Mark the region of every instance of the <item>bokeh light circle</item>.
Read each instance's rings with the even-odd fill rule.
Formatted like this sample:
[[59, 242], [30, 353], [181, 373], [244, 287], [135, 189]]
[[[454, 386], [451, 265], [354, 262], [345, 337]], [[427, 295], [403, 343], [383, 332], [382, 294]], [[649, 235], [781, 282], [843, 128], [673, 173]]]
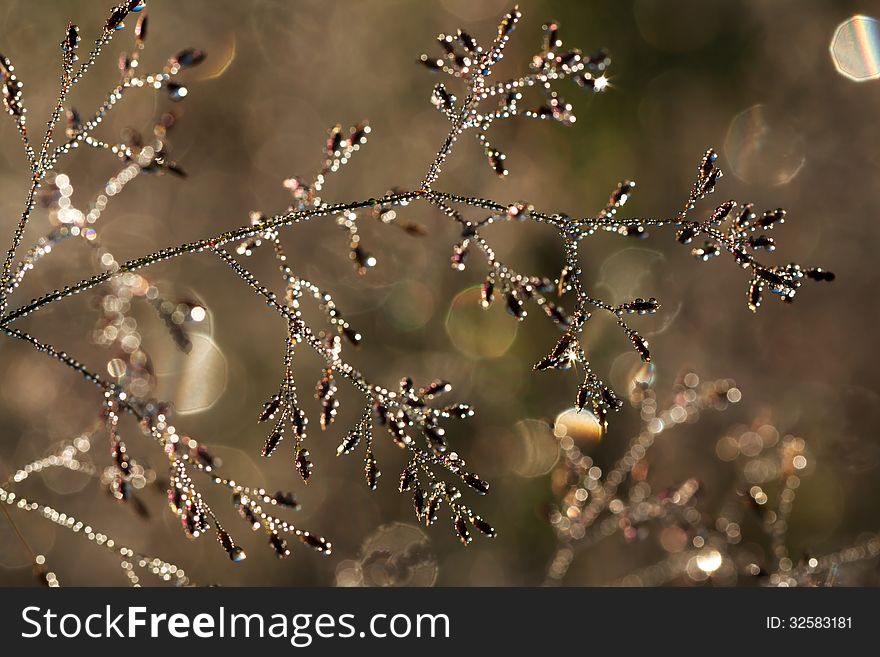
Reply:
[[880, 22], [875, 18], [862, 15], [856, 15], [840, 24], [836, 29], [830, 45], [830, 51], [834, 65], [840, 74], [854, 81], [861, 82], [880, 78]]
[[757, 104], [737, 114], [730, 123], [725, 141], [725, 154], [735, 175], [749, 184], [783, 185], [789, 182], [800, 172], [806, 162], [804, 138], [784, 115], [778, 115], [764, 105]]

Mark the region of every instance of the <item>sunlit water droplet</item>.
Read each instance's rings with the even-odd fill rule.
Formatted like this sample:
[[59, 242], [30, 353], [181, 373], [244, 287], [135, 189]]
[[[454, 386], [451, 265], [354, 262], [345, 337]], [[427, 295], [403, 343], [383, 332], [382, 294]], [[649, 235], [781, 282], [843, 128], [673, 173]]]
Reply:
[[880, 22], [875, 18], [862, 15], [856, 15], [839, 25], [835, 32], [830, 45], [831, 56], [837, 71], [842, 75], [852, 80], [860, 82], [880, 78]]
[[757, 104], [736, 115], [731, 122], [725, 141], [725, 153], [735, 176], [750, 184], [782, 185], [790, 182], [799, 172], [806, 162], [804, 138], [786, 117], [778, 115], [762, 104]]
[[557, 462], [559, 457], [559, 445], [550, 425], [544, 421], [528, 419], [518, 422], [514, 427], [516, 438], [512, 445], [513, 460], [512, 469], [515, 473], [523, 477], [537, 477], [547, 474]]
[[431, 586], [435, 583], [438, 572], [438, 565], [427, 535], [416, 526], [402, 523], [392, 523], [383, 526], [366, 539], [361, 548], [360, 569], [363, 585], [368, 586], [396, 587], [413, 586]]
[[480, 305], [481, 294], [479, 286], [474, 286], [459, 293], [453, 300], [445, 323], [446, 331], [455, 347], [464, 354], [473, 358], [497, 358], [505, 354], [514, 342], [519, 324], [505, 312], [502, 303], [496, 303], [485, 311]]

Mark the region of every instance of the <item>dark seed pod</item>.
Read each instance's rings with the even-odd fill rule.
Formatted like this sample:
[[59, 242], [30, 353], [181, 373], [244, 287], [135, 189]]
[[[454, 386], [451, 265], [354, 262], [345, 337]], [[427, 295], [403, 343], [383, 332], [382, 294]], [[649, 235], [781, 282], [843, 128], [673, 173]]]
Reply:
[[321, 402], [322, 412], [320, 418], [320, 425], [322, 430], [326, 430], [335, 418], [339, 404], [335, 396], [337, 389], [331, 369], [327, 369], [322, 377], [318, 382], [316, 389], [316, 398]]
[[751, 279], [748, 291], [748, 308], [755, 313], [760, 306], [762, 301], [762, 293], [763, 287], [760, 281], [757, 277]]
[[600, 394], [602, 403], [608, 408], [612, 410], [617, 410], [622, 407], [623, 403], [614, 393], [611, 389], [606, 386], [602, 386]]
[[561, 270], [558, 282], [557, 291], [557, 295], [561, 297], [570, 289], [570, 285], [573, 275], [567, 266]]
[[700, 195], [707, 195], [713, 193], [718, 180], [723, 176], [722, 170], [716, 168], [707, 176], [700, 188]]
[[775, 287], [782, 287], [786, 285], [786, 283], [782, 276], [768, 269], [760, 267], [756, 267], [755, 270], [756, 275], [768, 283]]
[[503, 177], [509, 173], [504, 164], [506, 158], [505, 154], [493, 148], [486, 148], [486, 154], [489, 164], [496, 174]]
[[407, 425], [404, 421], [397, 419], [389, 421], [388, 428], [394, 442], [399, 448], [404, 449], [412, 445], [413, 441], [412, 437], [407, 434], [405, 430]]
[[384, 426], [388, 424], [388, 409], [377, 402], [373, 406], [373, 412], [377, 422], [380, 426]]
[[691, 225], [681, 228], [676, 234], [676, 240], [682, 244], [689, 244], [699, 233], [699, 227], [696, 225]]
[[135, 29], [136, 44], [140, 48], [142, 48], [148, 33], [148, 18], [147, 14], [142, 14], [138, 20]]
[[184, 99], [188, 92], [187, 88], [184, 86], [174, 82], [166, 82], [164, 86], [169, 98], [173, 101], [178, 102]]
[[753, 260], [752, 256], [740, 248], [738, 248], [733, 251], [733, 255], [735, 262], [745, 269], [751, 266]]
[[586, 408], [591, 398], [591, 391], [589, 387], [585, 385], [582, 385], [578, 387], [576, 398], [576, 407], [579, 411]]
[[82, 129], [82, 123], [81, 116], [77, 110], [73, 108], [69, 108], [66, 112], [67, 127], [66, 128], [66, 136], [70, 139], [74, 138]]
[[475, 39], [467, 33], [466, 33], [458, 29], [457, 36], [458, 40], [468, 53], [475, 54], [480, 50]]
[[468, 404], [457, 404], [457, 405], [444, 408], [442, 412], [458, 419], [464, 419], [474, 416], [474, 411]]
[[183, 490], [178, 486], [171, 486], [168, 491], [168, 497], [169, 505], [174, 512], [177, 513], [181, 512], [185, 505]]
[[566, 327], [570, 326], [570, 319], [562, 308], [548, 301], [541, 305], [544, 311], [550, 319], [562, 327]]
[[509, 36], [513, 31], [522, 15], [516, 6], [504, 17], [499, 25], [498, 36], [502, 39]]
[[436, 453], [441, 454], [447, 450], [447, 444], [445, 438], [445, 431], [442, 427], [431, 424], [426, 424], [422, 430], [427, 438], [432, 449]]
[[295, 436], [298, 441], [303, 441], [306, 437], [306, 428], [308, 424], [308, 420], [305, 414], [301, 409], [294, 407], [291, 413], [291, 422]]
[[272, 532], [270, 535], [269, 540], [271, 546], [279, 559], [283, 559], [289, 556], [290, 552], [287, 541], [276, 533]]
[[324, 538], [307, 532], [304, 532], [298, 536], [299, 540], [304, 544], [324, 554], [330, 554], [331, 552], [332, 544]]
[[419, 59], [418, 62], [433, 72], [441, 71], [442, 65], [442, 61], [440, 60], [434, 59], [425, 54], [422, 54]]
[[231, 560], [236, 563], [243, 561], [246, 557], [244, 550], [236, 546], [232, 538], [226, 531], [221, 528], [217, 528], [217, 538], [223, 548], [228, 554]]
[[364, 469], [366, 481], [368, 486], [371, 490], [376, 490], [379, 478], [381, 474], [376, 461], [372, 454], [373, 453], [368, 453], [365, 459], [365, 469]]
[[452, 386], [449, 382], [442, 380], [435, 380], [419, 390], [419, 396], [426, 398], [433, 398], [449, 392], [452, 390]]
[[696, 247], [692, 249], [692, 255], [697, 259], [705, 262], [720, 255], [720, 247], [716, 242], [706, 241], [702, 247]]
[[251, 507], [245, 504], [239, 503], [237, 509], [242, 518], [247, 522], [254, 531], [260, 528], [261, 524]]
[[819, 268], [812, 268], [804, 271], [804, 274], [809, 278], [816, 281], [823, 281], [830, 282], [835, 279], [835, 273]]
[[402, 396], [406, 397], [410, 397], [414, 395], [414, 385], [412, 379], [409, 377], [404, 377], [400, 379], [399, 388]]
[[279, 408], [281, 401], [281, 397], [278, 395], [273, 395], [268, 401], [264, 403], [262, 412], [258, 418], [258, 422], [262, 423], [270, 419]]
[[713, 170], [718, 156], [716, 152], [712, 149], [707, 150], [702, 159], [700, 164], [699, 171], [701, 177], [708, 177]]
[[457, 535], [464, 545], [468, 545], [472, 539], [467, 528], [467, 526], [463, 518], [456, 516], [454, 523], [454, 528]]
[[127, 474], [130, 470], [130, 463], [125, 446], [120, 440], [116, 439], [111, 443], [111, 455], [115, 463], [121, 472]]
[[79, 43], [80, 39], [78, 26], [70, 23], [64, 39], [62, 42], [62, 50], [66, 53], [73, 54]]
[[417, 519], [421, 519], [425, 511], [426, 502], [424, 493], [420, 486], [416, 482], [413, 497], [413, 503], [415, 514]]
[[471, 523], [475, 528], [486, 536], [492, 538], [496, 537], [496, 530], [487, 522], [478, 516], [471, 515], [469, 519]]
[[164, 165], [164, 169], [180, 178], [186, 178], [188, 174], [180, 165], [174, 162], [166, 162]]
[[452, 268], [458, 271], [464, 271], [466, 267], [466, 260], [469, 254], [469, 240], [465, 240], [458, 243], [453, 247], [453, 252], [451, 258], [451, 264]]
[[426, 526], [432, 525], [436, 520], [438, 510], [442, 501], [438, 494], [434, 493], [428, 499], [425, 505], [424, 518]]
[[202, 63], [206, 57], [206, 53], [200, 49], [188, 48], [178, 53], [173, 59], [176, 64], [182, 68], [189, 68], [194, 67]]
[[463, 477], [463, 481], [474, 490], [483, 495], [488, 493], [489, 489], [489, 484], [477, 475], [472, 473], [466, 473]]
[[786, 211], [779, 207], [778, 209], [766, 211], [756, 223], [756, 226], [761, 229], [770, 229], [777, 225], [784, 223], [784, 219], [786, 215]]
[[549, 356], [552, 360], [557, 360], [568, 356], [571, 352], [576, 340], [576, 336], [573, 332], [569, 331], [559, 339], [551, 352]]
[[506, 308], [509, 314], [519, 321], [524, 320], [527, 315], [523, 305], [523, 302], [519, 295], [512, 291], [507, 293], [506, 298]]
[[357, 430], [350, 430], [337, 449], [337, 456], [351, 453], [355, 448], [359, 442], [362, 434]]
[[283, 437], [283, 433], [278, 427], [269, 434], [262, 451], [262, 456], [268, 457], [272, 455], [280, 443]]
[[273, 495], [272, 499], [276, 505], [298, 510], [302, 507], [291, 492], [278, 491]]
[[448, 113], [454, 110], [455, 97], [451, 94], [448, 91], [443, 84], [437, 84], [434, 88], [432, 94], [432, 103], [440, 110]]
[[356, 346], [360, 344], [362, 340], [362, 335], [358, 332], [349, 326], [346, 325], [341, 327], [341, 332], [349, 341], [352, 345]]
[[718, 225], [725, 221], [736, 206], [737, 202], [733, 200], [728, 200], [717, 207], [713, 213], [709, 221], [714, 224]]
[[604, 405], [594, 400], [592, 406], [592, 410], [600, 426], [600, 429], [603, 433], [608, 431], [607, 413]]
[[644, 226], [636, 224], [620, 227], [619, 231], [626, 236], [638, 239], [642, 239], [646, 238], [648, 234]]
[[494, 299], [494, 282], [490, 279], [486, 279], [481, 286], [481, 297], [480, 304], [485, 309], [489, 308]]
[[655, 312], [659, 309], [660, 305], [656, 298], [652, 297], [647, 300], [640, 298], [638, 298], [621, 306], [622, 309], [630, 313], [636, 313], [640, 315], [651, 314]]
[[733, 224], [734, 228], [740, 231], [746, 230], [755, 220], [756, 216], [753, 210], [754, 205], [750, 203], [743, 206], [742, 210], [735, 219]]
[[403, 493], [403, 492], [411, 490], [417, 479], [417, 474], [415, 470], [408, 467], [402, 471], [399, 483], [399, 492]]
[[367, 122], [363, 122], [358, 124], [351, 129], [348, 139], [348, 143], [349, 147], [366, 143], [366, 136], [369, 131]]
[[751, 249], [764, 249], [768, 251], [772, 251], [775, 250], [775, 242], [773, 238], [765, 235], [761, 235], [757, 236], [750, 236], [747, 241]]
[[619, 183], [616, 189], [612, 193], [609, 199], [609, 206], [616, 208], [622, 207], [628, 200], [635, 186], [633, 181], [626, 180]]
[[191, 450], [191, 455], [193, 459], [207, 468], [214, 468], [216, 460], [204, 445], [198, 444], [194, 450]]
[[544, 295], [552, 293], [556, 288], [555, 282], [548, 278], [535, 276], [529, 277], [528, 281], [534, 290]]
[[650, 354], [647, 341], [643, 338], [635, 331], [631, 331], [629, 335], [632, 343], [644, 362], [650, 362]]
[[306, 483], [311, 475], [311, 472], [313, 468], [313, 464], [309, 458], [309, 453], [307, 449], [301, 447], [296, 451], [295, 462], [296, 468], [304, 482]]
[[105, 24], [105, 31], [111, 32], [122, 29], [124, 26], [123, 22], [130, 11], [127, 6], [120, 5], [112, 9], [110, 15]]
[[375, 266], [377, 262], [376, 258], [366, 252], [359, 244], [350, 251], [350, 257], [355, 263], [359, 274], [362, 275], [366, 274], [367, 270]]

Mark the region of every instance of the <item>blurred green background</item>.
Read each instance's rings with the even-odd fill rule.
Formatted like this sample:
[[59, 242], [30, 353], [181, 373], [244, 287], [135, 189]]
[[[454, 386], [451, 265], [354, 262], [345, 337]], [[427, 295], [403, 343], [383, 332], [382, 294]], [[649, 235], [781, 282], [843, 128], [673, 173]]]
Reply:
[[[755, 317], [745, 307], [746, 277], [726, 259], [700, 264], [666, 231], [654, 231], [647, 242], [598, 235], [583, 248], [586, 284], [605, 296], [657, 296], [665, 306], [658, 316], [632, 322], [652, 341], [660, 397], [684, 368], [737, 381], [744, 402], [682, 431], [659, 449], [661, 482], [695, 476], [716, 493], [733, 484], [715, 457], [715, 443], [730, 426], [767, 413], [782, 432], [803, 435], [815, 457], [816, 468], [800, 489], [789, 538], [792, 548], [826, 553], [877, 527], [880, 406], [875, 342], [877, 266], [880, 81], [855, 82], [837, 73], [828, 48], [836, 27], [851, 16], [877, 9], [870, 2], [797, 0], [527, 2], [502, 67], [505, 76], [522, 72], [541, 44], [541, 22], [557, 18], [565, 46], [611, 51], [610, 90], [594, 96], [566, 82], [558, 87], [579, 118], [573, 127], [519, 120], [495, 128], [492, 142], [506, 153], [510, 176], [497, 180], [472, 137], [461, 139], [436, 188], [508, 202], [523, 199], [548, 212], [594, 215], [620, 179], [639, 183], [624, 216], [670, 216], [685, 202], [702, 151], [714, 145], [726, 174], [712, 200], [735, 198], [790, 212], [771, 260], [823, 266], [839, 274], [834, 286], [807, 286], [792, 307], [768, 299]], [[199, 255], [159, 264], [150, 275], [164, 290], [199, 299], [210, 309], [202, 371], [176, 350], [149, 306], [137, 310], [143, 342], [153, 355], [162, 391], [189, 413], [175, 418], [179, 429], [212, 446], [238, 481], [295, 491], [303, 505], [296, 524], [332, 538], [335, 552], [329, 559], [294, 546], [290, 559], [278, 563], [260, 536], [249, 537], [219, 496], [207, 493], [251, 558], [234, 567], [210, 537], [188, 542], [159, 490], [141, 494], [153, 514], [147, 521], [114, 503], [95, 483], [72, 474], [33, 478], [21, 489], [101, 527], [119, 541], [179, 563], [200, 583], [271, 585], [350, 584], [364, 555], [387, 539], [392, 551], [412, 542], [424, 547], [422, 569], [393, 581], [448, 585], [533, 585], [542, 582], [556, 541], [545, 512], [554, 499], [549, 472], [556, 456], [534, 446], [522, 422], [549, 421], [573, 403], [575, 375], [529, 370], [554, 341], [554, 328], [537, 314], [517, 326], [499, 307], [483, 314], [465, 291], [483, 280], [478, 260], [462, 274], [448, 267], [456, 230], [438, 212], [418, 203], [399, 212], [430, 230], [424, 239], [364, 221], [363, 244], [380, 262], [365, 278], [348, 261], [345, 235], [325, 221], [283, 231], [294, 269], [333, 293], [342, 312], [366, 337], [351, 360], [375, 381], [392, 387], [403, 374], [422, 382], [438, 376], [453, 382], [455, 398], [474, 403], [478, 416], [453, 428], [449, 442], [494, 488], [474, 505], [499, 528], [499, 538], [462, 548], [447, 524], [374, 535], [386, 523], [414, 524], [410, 502], [395, 491], [402, 454], [382, 440], [377, 454], [385, 474], [375, 494], [365, 489], [359, 457], [335, 458], [335, 447], [361, 407], [351, 388], [342, 383], [340, 417], [326, 436], [317, 431], [317, 403], [310, 397], [320, 364], [308, 354], [297, 363], [298, 382], [313, 421], [309, 445], [316, 469], [308, 487], [303, 486], [284, 447], [270, 460], [260, 459], [264, 431], [254, 421], [263, 400], [277, 388], [282, 369], [283, 325], [214, 258]], [[446, 122], [428, 101], [435, 78], [415, 62], [421, 52], [435, 53], [434, 36], [461, 27], [487, 44], [508, 4], [494, 0], [181, 2], [149, 0], [150, 32], [141, 66], [151, 71], [185, 46], [204, 48], [209, 60], [183, 77], [189, 91], [170, 141], [172, 155], [190, 174], [186, 181], [168, 176], [136, 180], [101, 217], [103, 243], [121, 260], [248, 223], [248, 211], [282, 212], [290, 202], [281, 180], [317, 170], [328, 127], [370, 119], [370, 141], [327, 186], [326, 200], [343, 202], [416, 186], [445, 135]], [[97, 392], [64, 368], [11, 339], [0, 342], [0, 477], [82, 431], [100, 410]], [[0, 51], [14, 61], [35, 130], [45, 119], [58, 83], [58, 44], [68, 19], [80, 24], [86, 44], [106, 17], [108, 3], [80, 0], [6, 0], [0, 8]], [[65, 584], [125, 584], [113, 558], [76, 537], [18, 512], [15, 522]], [[105, 373], [108, 353], [89, 343], [95, 315], [85, 294], [20, 321], [22, 326]], [[490, 235], [501, 256], [521, 271], [556, 276], [562, 263], [559, 243], [550, 231], [520, 224], [495, 228]], [[577, 557], [565, 584], [600, 584], [655, 560], [647, 550], [613, 539]], [[12, 123], [0, 124], [0, 223], [8, 236], [20, 212], [29, 177]], [[96, 266], [86, 248], [74, 243], [61, 246], [15, 295], [14, 305], [94, 273]], [[621, 386], [634, 363], [628, 345], [613, 325], [596, 321], [587, 336], [595, 367]], [[62, 164], [84, 206], [120, 165], [107, 154], [79, 151]], [[87, 113], [116, 81], [116, 55], [132, 43], [129, 25], [73, 97], [73, 105]], [[0, 519], [0, 584], [33, 584], [30, 563], [4, 519]], [[111, 137], [129, 125], [147, 129], [156, 107], [150, 93], [131, 93], [101, 129]], [[594, 457], [609, 463], [639, 426], [635, 411], [617, 414]], [[125, 419], [122, 434], [136, 457], [161, 469], [163, 455]], [[248, 263], [268, 282], [277, 280], [276, 266], [266, 252]], [[26, 247], [47, 230], [46, 214], [36, 213], [25, 239]], [[110, 462], [100, 445], [90, 453], [100, 465]]]

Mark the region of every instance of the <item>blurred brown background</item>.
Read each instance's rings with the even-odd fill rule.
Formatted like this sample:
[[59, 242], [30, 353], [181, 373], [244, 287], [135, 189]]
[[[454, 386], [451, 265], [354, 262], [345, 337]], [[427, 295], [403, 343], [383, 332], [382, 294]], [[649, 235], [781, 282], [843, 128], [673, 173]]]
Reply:
[[[585, 280], [607, 296], [656, 296], [665, 304], [659, 316], [633, 321], [651, 339], [661, 396], [683, 368], [738, 381], [744, 401], [723, 414], [710, 414], [663, 445], [661, 478], [699, 477], [715, 492], [729, 484], [715, 457], [715, 444], [729, 426], [768, 412], [782, 432], [799, 433], [809, 443], [817, 465], [799, 492], [790, 537], [792, 545], [822, 552], [844, 545], [861, 531], [878, 529], [879, 403], [873, 326], [877, 326], [878, 154], [876, 139], [880, 81], [854, 82], [837, 73], [828, 48], [835, 29], [846, 18], [877, 9], [867, 1], [600, 1], [577, 3], [528, 1], [502, 70], [515, 75], [540, 47], [542, 21], [558, 18], [565, 46], [611, 50], [610, 91], [593, 96], [565, 82], [559, 88], [579, 116], [573, 128], [521, 120], [496, 128], [493, 142], [507, 154], [511, 176], [498, 181], [472, 138], [461, 139], [436, 188], [579, 215], [596, 213], [618, 181], [629, 177], [639, 184], [624, 216], [668, 216], [684, 202], [703, 149], [715, 145], [726, 173], [713, 200], [735, 198], [790, 211], [771, 259], [821, 265], [839, 274], [833, 286], [806, 286], [792, 307], [768, 299], [755, 318], [745, 306], [746, 277], [726, 259], [700, 264], [665, 230], [642, 243], [598, 235], [584, 249]], [[378, 196], [391, 187], [414, 188], [444, 137], [447, 124], [427, 100], [435, 79], [415, 63], [437, 34], [460, 27], [487, 43], [507, 2], [450, 0], [428, 3], [368, 0], [337, 2], [258, 0], [254, 2], [149, 0], [150, 33], [141, 66], [151, 71], [185, 46], [205, 48], [209, 60], [183, 77], [190, 91], [171, 140], [172, 153], [191, 176], [137, 179], [101, 217], [103, 241], [120, 260], [247, 223], [249, 211], [281, 212], [290, 202], [281, 180], [317, 170], [327, 127], [370, 119], [370, 141], [328, 185], [326, 200], [341, 201]], [[489, 313], [453, 302], [458, 293], [482, 281], [482, 266], [455, 273], [447, 264], [456, 232], [436, 211], [418, 204], [400, 211], [431, 231], [422, 240], [364, 221], [363, 244], [380, 262], [366, 277], [357, 277], [347, 257], [345, 235], [325, 221], [283, 231], [293, 268], [333, 292], [340, 308], [366, 338], [351, 360], [377, 382], [391, 386], [405, 373], [422, 382], [437, 376], [452, 381], [456, 398], [476, 404], [477, 418], [454, 426], [450, 442], [494, 488], [474, 505], [499, 528], [500, 537], [463, 549], [446, 524], [392, 540], [428, 542], [439, 585], [527, 585], [541, 583], [555, 540], [544, 511], [553, 498], [546, 462], [539, 463], [518, 422], [551, 419], [572, 404], [576, 383], [573, 374], [531, 374], [530, 366], [554, 340], [554, 329], [536, 313], [518, 327], [498, 308]], [[203, 373], [178, 354], [150, 308], [143, 306], [141, 332], [169, 396], [183, 407], [213, 406], [177, 417], [179, 429], [213, 446], [238, 481], [293, 490], [304, 505], [296, 524], [331, 537], [335, 552], [329, 559], [297, 547], [283, 563], [213, 498], [250, 558], [233, 567], [211, 537], [187, 542], [159, 491], [141, 495], [153, 513], [146, 522], [115, 504], [92, 480], [60, 475], [30, 480], [21, 490], [83, 518], [133, 547], [180, 563], [201, 584], [314, 585], [346, 584], [378, 526], [393, 522], [414, 524], [409, 500], [395, 492], [401, 454], [384, 440], [377, 455], [385, 475], [375, 494], [365, 489], [359, 457], [335, 458], [335, 447], [361, 405], [343, 383], [340, 416], [327, 436], [317, 429], [317, 404], [310, 398], [320, 365], [308, 355], [297, 364], [298, 382], [313, 420], [309, 444], [316, 470], [308, 487], [301, 485], [285, 446], [269, 461], [260, 458], [264, 430], [253, 421], [263, 400], [277, 388], [282, 366], [283, 325], [215, 259], [202, 254], [160, 264], [150, 274], [159, 285], [203, 301], [210, 311]], [[0, 477], [85, 429], [100, 408], [96, 390], [50, 360], [9, 339], [0, 341]], [[0, 9], [0, 50], [16, 64], [34, 129], [44, 121], [58, 79], [58, 41], [68, 19], [80, 24], [86, 45], [106, 17], [108, 3], [80, 0], [6, 0]], [[125, 584], [112, 556], [49, 524], [17, 512], [14, 519], [64, 584]], [[23, 326], [106, 374], [107, 353], [89, 343], [95, 316], [84, 294], [22, 321]], [[517, 223], [491, 233], [500, 254], [521, 271], [557, 275], [561, 262], [559, 244], [548, 231]], [[12, 122], [0, 126], [0, 219], [6, 242], [21, 208], [29, 177]], [[13, 305], [94, 273], [96, 266], [81, 243], [63, 244], [14, 296]], [[566, 584], [600, 583], [643, 564], [643, 551], [617, 543], [576, 560]], [[106, 153], [77, 153], [63, 163], [83, 206], [119, 166]], [[620, 334], [598, 321], [589, 336], [594, 364], [617, 384], [633, 362]], [[130, 24], [74, 96], [73, 104], [87, 113], [116, 81], [116, 55], [132, 42]], [[30, 565], [4, 519], [0, 519], [0, 584], [32, 584]], [[146, 128], [156, 108], [149, 93], [134, 93], [116, 109], [101, 134], [111, 136], [130, 125]], [[639, 424], [633, 411], [624, 410], [597, 451], [597, 458], [612, 459]], [[123, 433], [137, 458], [161, 468], [163, 455], [126, 419]], [[268, 282], [278, 278], [267, 252], [249, 263]], [[47, 230], [45, 214], [36, 213], [25, 246]], [[102, 465], [108, 459], [100, 443], [90, 454]]]

